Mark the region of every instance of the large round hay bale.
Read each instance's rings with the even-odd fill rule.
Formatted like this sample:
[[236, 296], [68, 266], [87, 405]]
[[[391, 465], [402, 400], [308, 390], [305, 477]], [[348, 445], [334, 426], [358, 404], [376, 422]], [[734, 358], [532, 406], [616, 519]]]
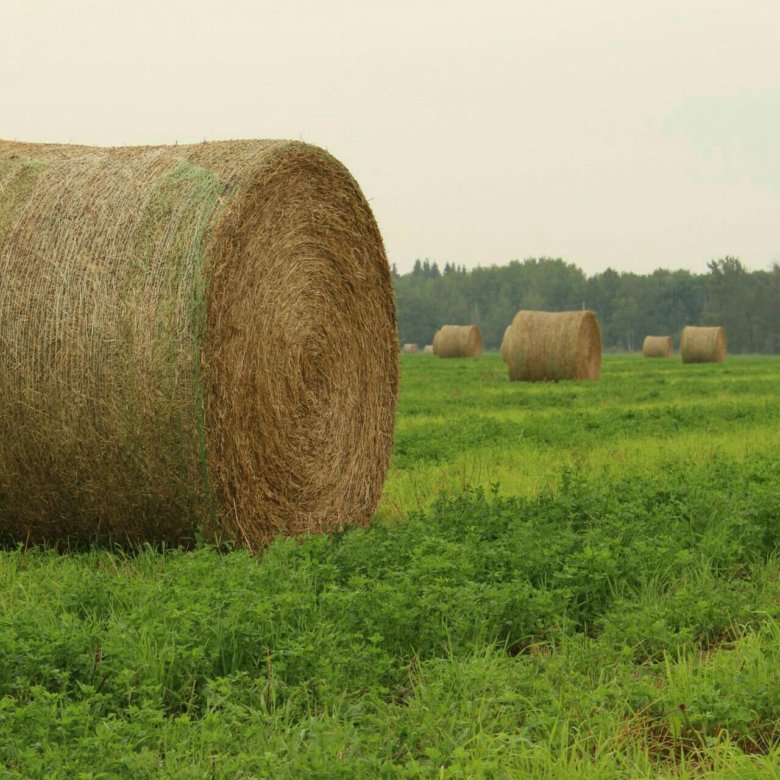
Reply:
[[727, 351], [727, 336], [723, 327], [708, 327], [686, 326], [682, 332], [680, 346], [681, 359], [683, 363], [719, 363], [724, 361]]
[[643, 342], [643, 356], [651, 358], [666, 358], [672, 356], [673, 350], [673, 341], [671, 336], [655, 336], [647, 335]]
[[429, 344], [424, 346], [423, 353], [425, 355], [434, 355], [434, 349], [432, 344]]
[[453, 358], [471, 357], [476, 358], [481, 356], [483, 349], [483, 342], [481, 332], [478, 326], [474, 325], [461, 326], [457, 325], [444, 325], [435, 333], [432, 346], [434, 354], [440, 357]]
[[419, 345], [416, 343], [405, 343], [402, 348], [402, 352], [406, 354], [415, 354], [419, 352]]
[[520, 310], [504, 333], [501, 348], [502, 358], [507, 365], [510, 381], [538, 381], [570, 379], [581, 380], [595, 380], [599, 378], [601, 363], [601, 341], [599, 321], [592, 311], [549, 312]]
[[356, 182], [339, 162], [320, 148], [290, 141], [240, 141], [186, 146], [107, 149], [0, 142], [0, 538], [44, 543], [131, 542], [191, 543], [200, 531], [256, 549], [277, 535], [316, 532], [368, 521], [377, 506], [392, 449], [398, 375], [398, 347], [391, 277], [377, 224]]

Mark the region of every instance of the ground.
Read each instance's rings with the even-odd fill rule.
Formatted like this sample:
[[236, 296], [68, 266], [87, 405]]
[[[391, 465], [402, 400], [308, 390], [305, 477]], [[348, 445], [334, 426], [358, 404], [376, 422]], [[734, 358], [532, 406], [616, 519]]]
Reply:
[[734, 356], [722, 365], [682, 366], [679, 361], [607, 355], [598, 383], [510, 384], [497, 354], [475, 360], [446, 360], [420, 355], [404, 355], [395, 452], [383, 499], [371, 528], [297, 541], [280, 539], [259, 559], [240, 551], [95, 551], [65, 554], [21, 549], [0, 552], [0, 775], [11, 777], [367, 777], [459, 778], [780, 777], [780, 422], [780, 358]]

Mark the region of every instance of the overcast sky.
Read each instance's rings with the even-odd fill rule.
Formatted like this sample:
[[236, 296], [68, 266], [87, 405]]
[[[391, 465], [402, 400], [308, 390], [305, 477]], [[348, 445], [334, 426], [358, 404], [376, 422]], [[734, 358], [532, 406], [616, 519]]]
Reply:
[[731, 253], [753, 269], [780, 260], [780, 8], [779, 0], [475, 0], [279, 0], [0, 0], [0, 138], [109, 145], [187, 142], [241, 138], [297, 138], [326, 147], [351, 169], [372, 204], [391, 259], [405, 272], [417, 257], [474, 266], [544, 255], [562, 257], [592, 274], [608, 267], [645, 273], [660, 267], [706, 271], [706, 261]]

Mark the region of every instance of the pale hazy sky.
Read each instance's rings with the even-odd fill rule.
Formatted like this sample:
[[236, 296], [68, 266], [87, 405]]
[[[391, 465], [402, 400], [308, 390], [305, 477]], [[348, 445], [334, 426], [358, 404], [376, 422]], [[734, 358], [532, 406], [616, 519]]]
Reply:
[[407, 271], [417, 257], [474, 266], [544, 255], [563, 257], [591, 274], [608, 267], [645, 272], [661, 267], [706, 271], [706, 261], [728, 254], [740, 256], [751, 269], [780, 260], [780, 0], [575, 0], [563, 1], [361, 0], [0, 0], [0, 138], [110, 145], [186, 142], [240, 138], [298, 138], [326, 147], [349, 167], [372, 203], [392, 262]]

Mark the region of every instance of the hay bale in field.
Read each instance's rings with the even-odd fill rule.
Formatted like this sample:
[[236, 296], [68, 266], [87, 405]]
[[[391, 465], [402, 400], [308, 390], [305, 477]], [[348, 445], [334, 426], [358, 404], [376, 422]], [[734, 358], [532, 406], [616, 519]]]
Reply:
[[415, 354], [419, 352], [419, 347], [417, 343], [405, 343], [402, 348], [402, 352], [406, 354]]
[[643, 344], [643, 356], [651, 358], [662, 358], [671, 357], [673, 352], [673, 341], [671, 336], [651, 336], [649, 335], [645, 337]]
[[0, 142], [0, 538], [45, 543], [94, 541], [192, 543], [201, 527], [209, 537], [230, 539], [255, 550], [278, 534], [302, 534], [368, 522], [378, 502], [392, 449], [398, 375], [398, 348], [391, 278], [379, 230], [364, 196], [346, 168], [322, 149], [291, 141], [236, 141], [183, 146], [109, 149]]
[[521, 310], [515, 316], [505, 332], [501, 346], [501, 355], [508, 368], [510, 381], [539, 381], [568, 379], [583, 380], [595, 380], [599, 378], [601, 362], [601, 341], [599, 321], [592, 311], [549, 312]]
[[477, 358], [481, 356], [483, 349], [483, 342], [481, 332], [478, 326], [474, 325], [463, 326], [455, 325], [444, 325], [435, 333], [432, 346], [434, 354], [440, 357], [453, 358], [470, 357]]
[[719, 363], [724, 361], [727, 351], [727, 336], [723, 327], [707, 327], [685, 326], [682, 332], [680, 346], [681, 359], [683, 363]]
[[429, 344], [430, 345], [425, 345], [423, 350], [423, 354], [428, 355], [434, 355], [434, 350], [433, 345]]

